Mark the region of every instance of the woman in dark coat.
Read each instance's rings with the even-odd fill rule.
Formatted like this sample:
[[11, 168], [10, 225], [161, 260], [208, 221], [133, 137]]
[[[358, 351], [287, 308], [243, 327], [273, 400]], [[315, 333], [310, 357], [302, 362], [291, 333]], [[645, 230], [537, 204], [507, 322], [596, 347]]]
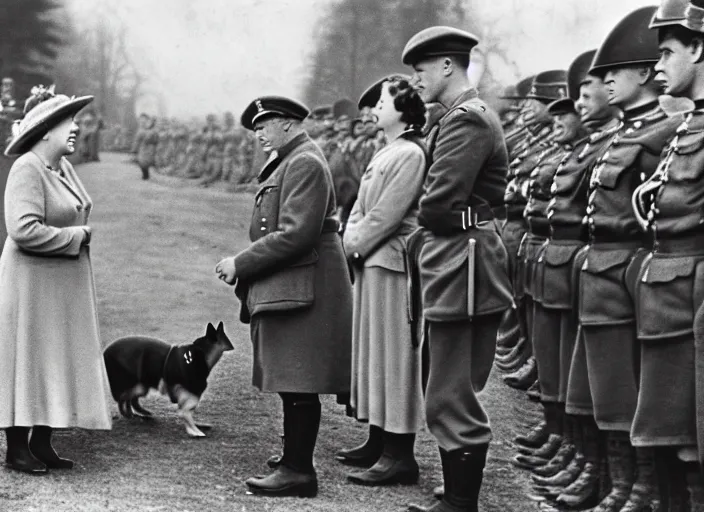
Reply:
[[307, 107], [286, 98], [268, 96], [255, 100], [245, 110], [241, 119], [243, 127], [254, 131], [263, 149], [272, 152], [258, 178], [260, 185], [256, 195], [250, 231], [251, 246], [235, 256], [223, 259], [216, 267], [216, 274], [228, 284], [236, 284], [236, 291], [242, 303], [241, 320], [250, 323], [253, 348], [253, 384], [263, 391], [279, 393], [283, 400], [284, 420], [284, 452], [273, 474], [263, 478], [250, 478], [246, 483], [251, 493], [275, 496], [316, 496], [318, 480], [312, 462], [320, 420], [319, 394], [348, 394], [350, 385], [352, 300], [349, 274], [338, 232], [339, 223], [334, 217], [336, 209], [331, 175], [321, 150], [299, 126], [308, 113]]

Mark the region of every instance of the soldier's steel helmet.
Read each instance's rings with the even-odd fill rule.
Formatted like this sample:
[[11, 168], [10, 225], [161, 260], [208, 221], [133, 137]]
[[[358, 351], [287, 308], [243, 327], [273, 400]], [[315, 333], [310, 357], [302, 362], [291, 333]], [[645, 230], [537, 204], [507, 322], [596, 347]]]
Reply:
[[548, 108], [551, 114], [555, 114], [561, 112], [575, 112], [574, 102], [578, 100], [580, 95], [580, 87], [587, 75], [596, 51], [595, 49], [580, 54], [571, 64], [567, 72], [567, 82], [568, 98], [558, 100], [550, 104]]
[[588, 74], [603, 77], [609, 69], [631, 66], [653, 66], [659, 59], [658, 37], [656, 32], [648, 29], [650, 21], [657, 10], [657, 6], [649, 6], [635, 10], [622, 19], [609, 33], [597, 51]]
[[530, 89], [526, 97], [528, 99], [536, 99], [545, 102], [552, 102], [567, 97], [567, 72], [564, 70], [549, 70], [537, 74], [532, 81]]

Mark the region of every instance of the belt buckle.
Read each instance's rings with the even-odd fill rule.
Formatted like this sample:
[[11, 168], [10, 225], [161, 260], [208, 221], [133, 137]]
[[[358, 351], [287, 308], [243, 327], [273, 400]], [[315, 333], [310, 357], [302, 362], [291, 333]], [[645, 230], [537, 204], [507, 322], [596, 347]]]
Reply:
[[467, 207], [466, 210], [462, 210], [461, 214], [462, 220], [462, 227], [463, 231], [467, 231], [472, 226], [476, 225], [476, 218], [472, 211], [471, 207]]

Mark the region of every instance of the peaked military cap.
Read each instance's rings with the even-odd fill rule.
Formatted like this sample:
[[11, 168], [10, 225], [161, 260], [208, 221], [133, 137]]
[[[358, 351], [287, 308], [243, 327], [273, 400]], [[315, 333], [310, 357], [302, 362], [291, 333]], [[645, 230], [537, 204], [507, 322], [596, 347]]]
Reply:
[[294, 100], [280, 96], [263, 96], [252, 101], [245, 109], [241, 117], [241, 122], [242, 126], [249, 130], [253, 130], [255, 122], [260, 119], [271, 116], [289, 118], [299, 120], [305, 119], [310, 113], [309, 109], [304, 105]]
[[516, 100], [525, 99], [530, 91], [535, 75], [531, 75], [521, 80], [515, 85], [514, 89], [515, 93], [513, 94], [506, 94], [500, 97], [503, 99], [514, 99]]
[[551, 103], [548, 107], [549, 112], [554, 115], [555, 114], [567, 112], [576, 112], [574, 103], [579, 99], [580, 93], [580, 87], [588, 74], [596, 50], [590, 50], [579, 55], [571, 64], [567, 72], [567, 85], [568, 97]]
[[657, 9], [654, 5], [637, 9], [626, 16], [612, 29], [597, 51], [589, 73], [598, 76], [604, 76], [609, 69], [630, 66], [653, 66], [659, 59], [658, 37], [656, 32], [648, 29], [651, 20]]
[[360, 110], [365, 107], [374, 107], [377, 103], [380, 97], [383, 83], [390, 81], [394, 81], [405, 80], [410, 82], [411, 78], [407, 75], [401, 74], [392, 74], [378, 80], [367, 88], [360, 97], [357, 105]]
[[550, 102], [565, 98], [567, 97], [567, 72], [564, 70], [549, 70], [537, 74], [532, 81], [531, 86], [526, 98]]
[[337, 101], [333, 104], [333, 114], [336, 120], [342, 116], [346, 116], [350, 119], [357, 116], [357, 109], [355, 104], [350, 99], [344, 98]]
[[456, 28], [445, 26], [433, 26], [420, 31], [410, 38], [405, 47], [402, 53], [402, 63], [408, 65], [412, 65], [425, 58], [443, 56], [464, 54], [468, 56], [471, 51], [479, 42], [478, 38], [470, 33]]

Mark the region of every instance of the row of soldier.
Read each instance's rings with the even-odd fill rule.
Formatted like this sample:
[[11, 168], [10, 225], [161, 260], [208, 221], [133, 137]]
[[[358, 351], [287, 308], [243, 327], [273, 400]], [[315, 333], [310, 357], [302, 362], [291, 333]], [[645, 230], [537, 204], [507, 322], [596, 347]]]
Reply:
[[[146, 114], [140, 114], [139, 127], [132, 144], [131, 150], [145, 180], [150, 178], [150, 169], [162, 174], [195, 180], [200, 186], [207, 187], [219, 182], [225, 182], [231, 190], [255, 178], [266, 157], [258, 146], [252, 133], [236, 125], [232, 114], [228, 112], [223, 115], [222, 126], [214, 114], [208, 115], [202, 127], [193, 129], [181, 122], [154, 118]], [[307, 130], [323, 150], [333, 173], [338, 201], [343, 216], [347, 215], [354, 201], [361, 176], [372, 156], [383, 144], [383, 130], [379, 130], [373, 117], [368, 111], [358, 111], [356, 105], [349, 100], [343, 99], [334, 103], [316, 108], [305, 122]]]
[[516, 308], [504, 317], [497, 342], [496, 365], [505, 372], [505, 383], [525, 391], [542, 405], [542, 422], [515, 438], [514, 465], [530, 471], [535, 492], [531, 497], [545, 510], [592, 509], [599, 512], [672, 511], [704, 511], [701, 464], [704, 447], [703, 313], [696, 314], [704, 301], [704, 198], [702, 177], [704, 170], [704, 1], [663, 0], [661, 6], [640, 8], [619, 21], [598, 49], [578, 55], [567, 71], [549, 70], [519, 82], [505, 99], [515, 103], [504, 112], [504, 125], [511, 161], [505, 199], [507, 215], [503, 236], [511, 261]]

